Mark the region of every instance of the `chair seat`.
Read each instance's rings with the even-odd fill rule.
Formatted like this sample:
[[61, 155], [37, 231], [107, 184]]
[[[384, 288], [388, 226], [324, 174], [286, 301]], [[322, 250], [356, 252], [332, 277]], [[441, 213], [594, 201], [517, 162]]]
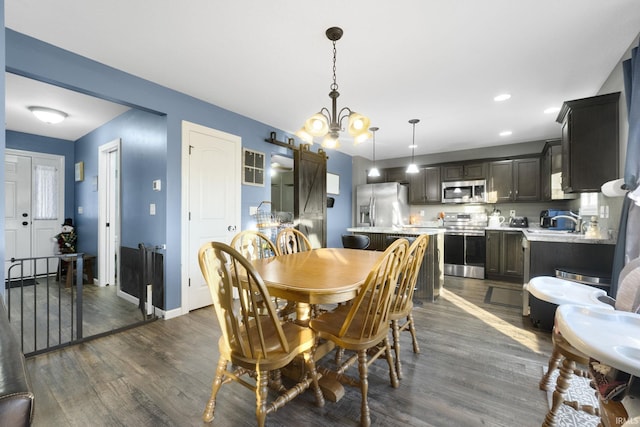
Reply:
[[387, 333], [387, 329], [381, 328], [380, 334], [364, 339], [360, 336], [366, 319], [359, 313], [355, 315], [349, 328], [343, 336], [340, 336], [340, 331], [351, 308], [349, 305], [343, 305], [330, 312], [325, 313], [310, 321], [310, 327], [317, 332], [318, 336], [324, 339], [328, 339], [336, 343], [336, 345], [345, 349], [356, 351], [366, 349], [376, 345], [383, 340]]
[[543, 301], [559, 305], [566, 304], [570, 304], [598, 306], [613, 309], [613, 307], [602, 300], [608, 298], [605, 291], [594, 287], [573, 282], [555, 277], [545, 276], [540, 276], [531, 279], [527, 285], [527, 291], [537, 298]]
[[[223, 336], [219, 341], [219, 350], [222, 356], [240, 366], [253, 369], [258, 361], [262, 369], [271, 371], [282, 368], [291, 362], [297, 355], [302, 353], [311, 349], [315, 343], [315, 338], [312, 330], [298, 325], [291, 322], [286, 322], [282, 324], [282, 329], [289, 346], [289, 352], [282, 351], [278, 335], [276, 331], [268, 328], [266, 325], [269, 319], [267, 317], [263, 323], [267, 327], [263, 330], [263, 334], [267, 356], [265, 357], [260, 349], [257, 350], [258, 358], [247, 358], [231, 351]], [[251, 332], [254, 340], [258, 338], [257, 328], [253, 327]], [[246, 338], [244, 343], [248, 345]]]

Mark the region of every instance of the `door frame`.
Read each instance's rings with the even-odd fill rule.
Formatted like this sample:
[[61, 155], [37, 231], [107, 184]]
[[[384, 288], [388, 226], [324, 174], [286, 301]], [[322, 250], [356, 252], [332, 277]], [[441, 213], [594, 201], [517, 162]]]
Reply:
[[[108, 283], [117, 286], [118, 295], [120, 292], [120, 284], [116, 273], [114, 273], [114, 283], [108, 282], [107, 266], [106, 249], [108, 241], [108, 234], [104, 222], [104, 218], [108, 217], [107, 210], [110, 206], [109, 202], [110, 198], [107, 192], [107, 188], [113, 188], [114, 183], [117, 187], [117, 192], [114, 198], [116, 202], [115, 213], [115, 218], [110, 218], [110, 226], [115, 233], [115, 242], [112, 242], [115, 246], [116, 261], [114, 267], [119, 273], [120, 257], [121, 215], [121, 184], [120, 180], [121, 160], [121, 139], [117, 138], [98, 147], [98, 228], [97, 232], [98, 236], [98, 252], [97, 256], [98, 270], [98, 286], [104, 286]], [[109, 164], [108, 159], [109, 153], [117, 152], [116, 165], [116, 176], [115, 183], [106, 182], [111, 178], [110, 171], [106, 169]]]
[[[203, 132], [216, 135], [223, 139], [235, 141], [238, 146], [238, 150], [241, 151], [242, 145], [242, 140], [240, 136], [232, 134], [188, 121], [183, 120], [181, 124], [181, 235], [181, 295], [180, 314], [189, 314], [189, 272], [190, 262], [189, 255], [190, 205], [190, 196], [189, 192], [190, 188], [190, 162], [189, 158], [190, 147], [188, 135], [189, 131], [195, 129], [199, 129]], [[241, 223], [241, 196], [237, 200], [238, 223]], [[240, 185], [240, 192], [242, 188], [241, 176], [237, 176], [237, 180]]]

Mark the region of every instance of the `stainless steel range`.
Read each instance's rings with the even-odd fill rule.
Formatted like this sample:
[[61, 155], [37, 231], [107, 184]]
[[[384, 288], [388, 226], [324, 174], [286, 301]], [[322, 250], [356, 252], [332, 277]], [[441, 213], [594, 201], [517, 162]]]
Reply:
[[485, 260], [486, 254], [485, 235], [484, 231], [487, 226], [488, 220], [487, 213], [445, 213], [443, 224], [445, 228], [445, 239], [444, 271], [446, 275], [484, 279]]

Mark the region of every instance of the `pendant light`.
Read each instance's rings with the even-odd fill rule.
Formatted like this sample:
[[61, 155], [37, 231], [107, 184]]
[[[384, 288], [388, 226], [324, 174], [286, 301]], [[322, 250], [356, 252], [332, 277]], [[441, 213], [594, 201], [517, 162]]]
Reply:
[[368, 174], [369, 177], [380, 177], [380, 173], [377, 167], [376, 167], [375, 146], [375, 133], [380, 129], [377, 127], [372, 127], [368, 130], [372, 132], [373, 138], [372, 136], [373, 157], [373, 166], [370, 170]]
[[412, 119], [408, 122], [413, 125], [413, 142], [411, 147], [412, 149], [412, 153], [411, 162], [406, 171], [406, 173], [413, 174], [417, 173], [420, 171], [415, 163], [415, 125], [421, 120], [417, 119]]

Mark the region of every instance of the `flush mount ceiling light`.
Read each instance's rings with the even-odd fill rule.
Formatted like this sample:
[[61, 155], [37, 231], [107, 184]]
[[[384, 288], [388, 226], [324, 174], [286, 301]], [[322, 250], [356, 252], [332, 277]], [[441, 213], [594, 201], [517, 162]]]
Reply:
[[52, 124], [56, 124], [62, 122], [67, 116], [67, 114], [61, 111], [49, 108], [33, 106], [28, 108], [38, 119], [46, 123]]
[[511, 94], [505, 93], [504, 93], [494, 97], [494, 101], [499, 102], [505, 101], [511, 98]]
[[504, 137], [512, 135], [512, 131], [508, 130], [506, 130], [501, 132], [500, 131], [499, 136]]
[[372, 127], [368, 130], [372, 132], [373, 138], [372, 144], [373, 150], [373, 166], [371, 170], [369, 171], [368, 176], [371, 177], [379, 177], [380, 173], [377, 167], [376, 168], [375, 147], [375, 133], [380, 129], [377, 127]]
[[318, 112], [305, 121], [304, 126], [296, 133], [305, 143], [313, 144], [313, 137], [324, 137], [322, 146], [326, 148], [338, 148], [340, 144], [339, 141], [340, 132], [343, 130], [342, 123], [345, 118], [348, 118], [347, 130], [354, 139], [354, 143], [358, 144], [365, 141], [371, 137], [371, 133], [367, 130], [371, 121], [366, 117], [354, 111], [347, 107], [344, 107], [338, 111], [337, 104], [337, 98], [339, 97], [338, 86], [336, 79], [336, 42], [343, 36], [343, 29], [336, 27], [332, 27], [326, 30], [326, 37], [333, 42], [333, 82], [330, 86], [331, 110], [324, 107]]
[[412, 150], [412, 153], [411, 162], [406, 171], [406, 173], [413, 174], [418, 173], [419, 171], [414, 159], [415, 155], [415, 146], [416, 148], [415, 139], [415, 125], [421, 120], [417, 119], [412, 119], [408, 122], [413, 125], [413, 141], [411, 146]]

